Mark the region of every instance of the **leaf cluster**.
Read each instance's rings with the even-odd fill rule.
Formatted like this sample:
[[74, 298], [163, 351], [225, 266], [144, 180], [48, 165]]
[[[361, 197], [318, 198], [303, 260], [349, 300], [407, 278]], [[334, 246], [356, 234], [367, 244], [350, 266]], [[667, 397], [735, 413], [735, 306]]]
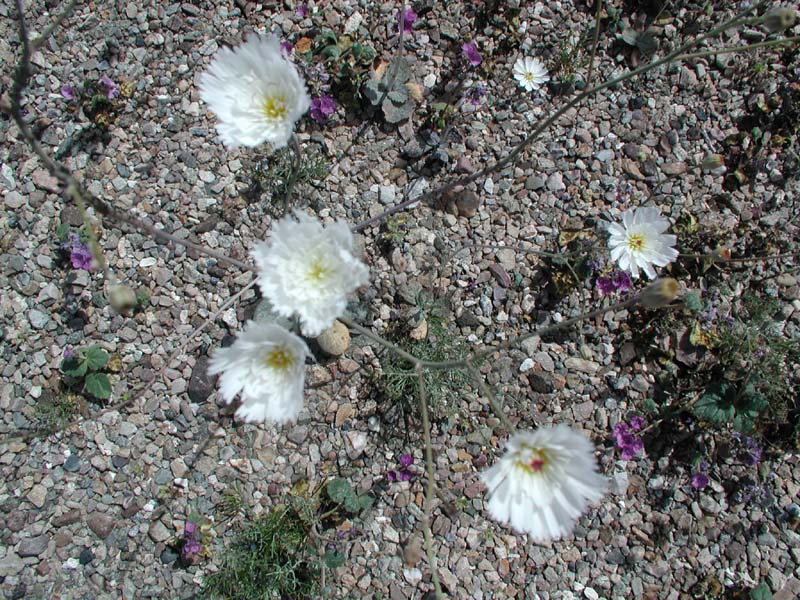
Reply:
[[109, 362], [109, 354], [98, 346], [94, 346], [78, 350], [71, 356], [63, 359], [59, 369], [67, 379], [67, 383], [72, 387], [79, 387], [94, 398], [104, 400], [109, 398], [111, 394], [111, 384], [106, 374], [102, 372], [107, 366]]
[[364, 86], [364, 95], [373, 106], [380, 106], [388, 123], [396, 124], [406, 120], [413, 114], [415, 103], [407, 84], [412, 78], [411, 68], [407, 60], [402, 57], [395, 57], [380, 76], [371, 78]]
[[372, 497], [367, 494], [357, 494], [353, 489], [349, 481], [341, 477], [337, 477], [329, 481], [326, 487], [327, 494], [331, 500], [341, 506], [348, 512], [352, 514], [356, 514], [371, 507], [374, 501]]

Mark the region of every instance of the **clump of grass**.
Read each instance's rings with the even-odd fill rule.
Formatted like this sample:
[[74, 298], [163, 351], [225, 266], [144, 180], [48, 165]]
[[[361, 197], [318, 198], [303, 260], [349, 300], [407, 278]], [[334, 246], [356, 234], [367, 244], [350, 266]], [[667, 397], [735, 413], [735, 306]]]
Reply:
[[217, 507], [218, 512], [225, 518], [232, 518], [247, 511], [247, 504], [244, 498], [240, 486], [235, 482], [230, 489], [224, 493]]
[[316, 556], [316, 549], [309, 536], [309, 525], [294, 509], [284, 506], [254, 520], [240, 533], [221, 558], [219, 571], [206, 578], [201, 594], [203, 598], [219, 600], [301, 600], [318, 597], [320, 571]]
[[40, 423], [41, 428], [45, 430], [55, 430], [63, 428], [67, 424], [78, 414], [86, 411], [85, 400], [79, 395], [70, 393], [54, 394], [49, 393], [41, 398], [35, 405], [36, 415]]

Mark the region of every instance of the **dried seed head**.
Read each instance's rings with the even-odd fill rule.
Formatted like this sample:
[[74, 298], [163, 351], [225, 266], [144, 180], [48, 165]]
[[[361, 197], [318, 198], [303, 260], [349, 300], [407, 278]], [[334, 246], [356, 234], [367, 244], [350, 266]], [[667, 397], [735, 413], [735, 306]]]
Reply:
[[130, 286], [123, 284], [113, 284], [107, 287], [107, 296], [110, 304], [117, 313], [123, 313], [135, 307], [137, 303], [136, 294]]
[[648, 308], [656, 308], [666, 306], [676, 299], [681, 289], [679, 282], [671, 278], [662, 278], [656, 280], [641, 292], [638, 297], [639, 304]]
[[795, 23], [797, 15], [796, 11], [790, 8], [782, 7], [769, 12], [764, 18], [764, 23], [767, 29], [771, 32], [779, 32], [791, 28]]

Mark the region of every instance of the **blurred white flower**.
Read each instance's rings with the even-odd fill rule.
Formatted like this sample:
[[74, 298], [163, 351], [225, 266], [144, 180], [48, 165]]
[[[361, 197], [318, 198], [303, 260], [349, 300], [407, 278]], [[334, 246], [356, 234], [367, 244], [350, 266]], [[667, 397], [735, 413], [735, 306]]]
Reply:
[[528, 91], [538, 90], [543, 85], [549, 81], [549, 76], [545, 67], [539, 60], [529, 57], [519, 57], [515, 63], [513, 69], [515, 78], [521, 87]]
[[282, 55], [280, 44], [275, 35], [257, 37], [253, 35], [243, 44], [235, 48], [223, 48], [218, 51], [208, 68], [200, 77], [200, 95], [218, 117], [217, 130], [224, 144], [232, 149], [241, 146], [255, 147], [267, 141], [277, 149], [286, 146], [293, 132], [295, 124], [310, 107], [310, 98], [306, 90], [305, 83], [292, 63]]
[[669, 221], [661, 216], [658, 208], [636, 208], [638, 209], [625, 211], [622, 216], [622, 224], [612, 223], [607, 226], [610, 235], [609, 242], [611, 258], [618, 264], [619, 268], [630, 273], [633, 278], [639, 278], [639, 268], [652, 280], [657, 276], [653, 265], [662, 267], [674, 261], [678, 256], [678, 251], [673, 248], [677, 240], [675, 235], [663, 233], [670, 227]]
[[257, 282], [263, 294], [271, 303], [276, 313], [286, 316], [299, 315], [303, 335], [318, 336], [345, 312], [348, 295], [368, 281], [368, 268], [355, 256], [353, 237], [346, 222], [338, 220], [325, 226], [318, 220], [298, 210], [293, 217], [287, 216], [273, 225], [270, 243], [262, 242], [256, 245], [251, 253], [258, 269]]
[[210, 358], [208, 371], [210, 375], [221, 374], [219, 381], [221, 395], [228, 405], [240, 392], [242, 403], [235, 415], [247, 422], [263, 422], [268, 420], [280, 424], [295, 421], [303, 406], [303, 392], [305, 373], [305, 358], [310, 353], [302, 339], [276, 324], [249, 321], [230, 347], [218, 349]]
[[549, 428], [540, 428], [532, 432], [517, 432], [510, 438], [504, 456], [481, 476], [490, 493], [488, 509], [494, 519], [530, 536], [536, 542], [559, 539], [571, 532], [575, 523], [591, 502], [595, 502], [602, 498], [607, 480], [597, 472], [593, 446], [583, 434], [564, 425]]

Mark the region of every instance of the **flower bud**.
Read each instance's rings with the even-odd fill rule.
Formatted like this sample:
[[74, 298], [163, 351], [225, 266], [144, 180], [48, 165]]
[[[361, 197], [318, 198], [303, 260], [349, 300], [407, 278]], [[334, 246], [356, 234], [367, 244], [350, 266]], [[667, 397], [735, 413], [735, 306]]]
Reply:
[[764, 18], [764, 25], [771, 33], [780, 32], [793, 26], [796, 19], [796, 11], [790, 8], [782, 7], [769, 12]]
[[109, 302], [113, 309], [119, 313], [123, 313], [135, 307], [137, 303], [136, 294], [130, 286], [123, 284], [114, 284], [107, 287], [107, 294]]
[[679, 282], [672, 278], [662, 278], [656, 280], [642, 291], [638, 296], [638, 300], [641, 305], [648, 308], [656, 308], [666, 306], [676, 299], [681, 289]]

